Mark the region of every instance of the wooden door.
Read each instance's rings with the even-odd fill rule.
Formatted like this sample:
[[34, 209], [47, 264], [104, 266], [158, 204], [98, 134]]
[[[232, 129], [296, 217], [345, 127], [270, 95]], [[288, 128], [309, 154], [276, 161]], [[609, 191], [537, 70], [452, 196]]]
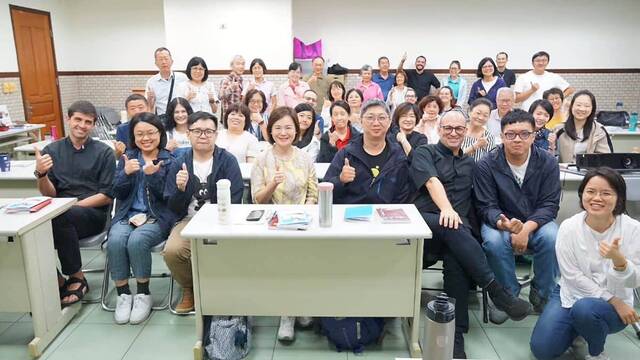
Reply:
[[64, 130], [63, 126], [57, 75], [53, 38], [49, 13], [15, 6], [10, 6], [13, 29], [19, 69], [25, 117], [26, 122], [43, 124], [47, 126], [45, 133], [49, 132], [52, 125], [57, 126], [59, 136], [63, 135]]

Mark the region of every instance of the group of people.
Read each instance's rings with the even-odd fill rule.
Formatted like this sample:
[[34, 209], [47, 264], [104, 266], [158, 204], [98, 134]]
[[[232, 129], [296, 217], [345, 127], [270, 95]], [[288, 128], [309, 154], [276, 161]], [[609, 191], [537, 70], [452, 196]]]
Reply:
[[[75, 102], [68, 110], [68, 136], [36, 152], [36, 175], [42, 195], [79, 198], [79, 203], [53, 221], [54, 241], [62, 267], [58, 275], [61, 302], [64, 307], [82, 300], [89, 288], [82, 272], [78, 239], [102, 232], [115, 200], [115, 210], [107, 242], [109, 266], [118, 296], [114, 317], [117, 324], [139, 324], [149, 316], [152, 305], [149, 287], [152, 248], [165, 241], [164, 260], [184, 292], [176, 310], [182, 313], [192, 311], [194, 303], [189, 242], [180, 236], [181, 230], [204, 204], [217, 202], [216, 182], [223, 178], [231, 181], [231, 203], [242, 203], [244, 186], [238, 163], [252, 162], [250, 201], [260, 204], [315, 204], [318, 200], [318, 179], [313, 162], [331, 163], [323, 179], [334, 184], [333, 199], [338, 204], [415, 204], [434, 235], [425, 242], [425, 254], [438, 253], [444, 259], [444, 290], [456, 300], [455, 358], [466, 358], [463, 334], [469, 330], [467, 295], [475, 286], [486, 290], [491, 300], [490, 321], [522, 320], [532, 312], [541, 314], [531, 339], [531, 351], [542, 360], [561, 355], [579, 336], [588, 342], [590, 356], [602, 358], [606, 336], [637, 320], [630, 288], [640, 286], [640, 223], [624, 214], [626, 192], [623, 178], [613, 170], [603, 168], [587, 173], [579, 191], [582, 211], [558, 226], [556, 222], [561, 192], [558, 162], [571, 162], [576, 153], [611, 151], [604, 128], [594, 121], [595, 98], [588, 90], [573, 94], [567, 116], [549, 129], [571, 88], [556, 75], [545, 71], [550, 56], [542, 51], [532, 56], [533, 70], [517, 78], [506, 67], [507, 53], [482, 60], [478, 67], [479, 80], [470, 87], [468, 113], [455, 100], [468, 96], [459, 61], [451, 62], [450, 75], [440, 81], [426, 69], [426, 58], [418, 57], [414, 69], [402, 70], [403, 59], [395, 77], [389, 71], [389, 58], [379, 58], [380, 71], [373, 73], [370, 66], [362, 66], [362, 83], [347, 92], [341, 81], [326, 81], [323, 58], [313, 59], [313, 73], [303, 78], [296, 62], [289, 67], [289, 80], [278, 89], [263, 77], [267, 67], [261, 59], [251, 61], [252, 81], [243, 80], [244, 59], [237, 55], [231, 62], [232, 70], [217, 89], [206, 81], [208, 69], [202, 58], [191, 58], [185, 75], [171, 71], [171, 53], [162, 47], [153, 54], [160, 72], [147, 81], [147, 96], [130, 95], [124, 104], [131, 121], [119, 126], [114, 150], [89, 136], [97, 117], [95, 107], [86, 101]], [[533, 255], [534, 277], [527, 302], [519, 297], [520, 286], [516, 279], [514, 254]], [[277, 338], [293, 342], [295, 325], [308, 326], [313, 320], [291, 316], [282, 316]], [[128, 285], [131, 273], [136, 280], [135, 296]], [[517, 102], [528, 102], [526, 111], [514, 108]], [[221, 106], [222, 120], [213, 114]], [[407, 97], [411, 88], [416, 102]]]

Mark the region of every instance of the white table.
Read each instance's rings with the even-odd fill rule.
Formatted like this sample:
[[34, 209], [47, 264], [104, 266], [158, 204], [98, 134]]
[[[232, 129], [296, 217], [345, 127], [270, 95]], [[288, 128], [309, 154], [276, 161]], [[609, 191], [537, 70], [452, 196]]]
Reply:
[[[0, 288], [3, 289], [0, 305], [0, 312], [31, 313], [35, 337], [28, 345], [31, 356], [39, 357], [45, 349], [65, 327], [81, 307], [80, 302], [61, 310], [57, 281], [56, 268], [57, 260], [53, 242], [51, 220], [67, 210], [76, 202], [76, 198], [57, 198], [49, 205], [34, 213], [7, 214], [0, 210]], [[0, 199], [0, 205], [16, 201], [16, 199]]]
[[34, 196], [38, 196], [39, 192], [37, 188], [37, 182], [34, 174], [35, 166], [35, 160], [25, 160], [19, 161], [13, 160], [11, 163], [11, 170], [8, 172], [0, 172], [0, 198], [20, 198]]
[[43, 124], [26, 124], [22, 126], [11, 127], [8, 131], [0, 131], [0, 147], [3, 147], [18, 143], [21, 143], [29, 140], [28, 136], [26, 136], [28, 133], [38, 131], [38, 139], [42, 139], [41, 129], [46, 126]]
[[[34, 155], [35, 153], [34, 147], [36, 147], [41, 150], [52, 142], [52, 140], [43, 140], [38, 142], [27, 144], [15, 147], [13, 150], [16, 155], [22, 154], [29, 155]], [[94, 137], [94, 140], [103, 142], [109, 146], [114, 149], [113, 141], [109, 140], [102, 140]]]
[[637, 152], [640, 147], [640, 132], [637, 128], [635, 132], [631, 132], [627, 129], [618, 127], [613, 127], [607, 126], [606, 129], [610, 136], [613, 146], [615, 153], [628, 153], [636, 151]]
[[[243, 180], [246, 182], [250, 181], [251, 176], [251, 172], [254, 166], [254, 163], [239, 163], [240, 168]], [[325, 174], [329, 167], [331, 163], [314, 163], [315, 168], [317, 177], [321, 180], [324, 178]]]
[[[376, 217], [370, 222], [343, 222], [345, 205], [333, 205], [333, 226], [329, 228], [318, 228], [318, 205], [295, 206], [261, 205], [232, 205], [233, 225], [217, 225], [217, 205], [207, 203], [185, 227], [180, 235], [191, 240], [197, 340], [194, 350], [195, 359], [202, 359], [203, 315], [306, 316], [367, 316], [404, 318], [403, 327], [411, 355], [420, 357], [419, 327], [423, 240], [433, 235], [414, 205], [384, 205], [384, 207], [403, 208], [411, 220], [411, 224], [381, 224]], [[288, 210], [305, 211], [314, 217], [312, 227], [307, 231], [284, 230], [269, 230], [266, 224], [248, 223], [244, 221], [248, 213], [255, 209]]]

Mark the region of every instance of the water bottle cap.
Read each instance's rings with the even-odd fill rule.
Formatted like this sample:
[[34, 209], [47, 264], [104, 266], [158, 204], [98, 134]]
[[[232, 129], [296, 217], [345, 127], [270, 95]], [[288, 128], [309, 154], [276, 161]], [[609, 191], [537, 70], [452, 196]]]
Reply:
[[447, 323], [453, 321], [455, 318], [455, 305], [451, 302], [449, 297], [445, 293], [441, 293], [435, 300], [430, 301], [427, 305], [426, 314], [429, 319], [435, 322], [442, 323]]
[[226, 179], [219, 179], [216, 184], [217, 188], [222, 188], [222, 189], [226, 188], [230, 188], [231, 183], [230, 180]]
[[318, 184], [318, 190], [321, 191], [333, 191], [334, 186], [333, 183], [327, 182], [322, 182]]

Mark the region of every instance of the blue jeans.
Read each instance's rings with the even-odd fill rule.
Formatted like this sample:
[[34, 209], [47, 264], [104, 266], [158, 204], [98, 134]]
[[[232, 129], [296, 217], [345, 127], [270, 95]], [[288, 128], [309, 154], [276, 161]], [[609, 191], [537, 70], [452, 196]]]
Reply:
[[583, 337], [587, 342], [590, 355], [596, 356], [603, 352], [607, 335], [619, 332], [627, 326], [623, 323], [612, 305], [600, 298], [583, 298], [579, 300], [570, 308], [562, 308], [560, 297], [560, 286], [558, 285], [554, 290], [543, 312], [535, 325], [530, 342], [531, 352], [539, 359], [551, 359], [561, 356], [569, 347], [578, 335]]
[[157, 222], [152, 224], [147, 223], [137, 228], [129, 224], [127, 219], [122, 221], [112, 224], [108, 237], [107, 248], [107, 253], [112, 279], [116, 281], [129, 279], [131, 267], [134, 277], [141, 279], [146, 279], [150, 277], [152, 260], [151, 257], [151, 248], [157, 245], [166, 239], [166, 235]]
[[[548, 298], [555, 286], [559, 271], [555, 250], [555, 244], [558, 227], [554, 222], [549, 222], [538, 229], [530, 236], [527, 247], [528, 251], [533, 253], [533, 261], [534, 277], [532, 285], [543, 299]], [[507, 231], [498, 230], [484, 223], [481, 229], [483, 245], [488, 261], [498, 280], [503, 286], [515, 296], [519, 295], [520, 290], [515, 271], [515, 261], [511, 239], [511, 234]]]

